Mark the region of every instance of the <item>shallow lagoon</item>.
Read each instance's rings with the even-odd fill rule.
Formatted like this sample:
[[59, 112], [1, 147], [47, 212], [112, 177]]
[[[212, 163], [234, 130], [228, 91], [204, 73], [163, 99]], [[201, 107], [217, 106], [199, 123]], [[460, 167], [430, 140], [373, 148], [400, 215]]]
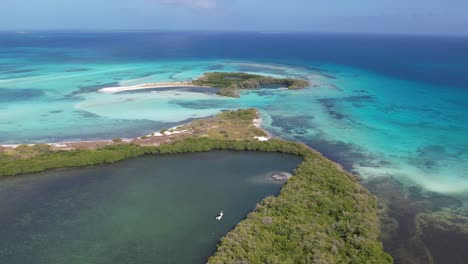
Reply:
[[[0, 180], [0, 263], [18, 264], [41, 263], [104, 263], [202, 263], [214, 252], [217, 242], [239, 222], [265, 197], [278, 194], [282, 184], [271, 179], [272, 173], [281, 171], [292, 172], [301, 161], [299, 157], [272, 153], [215, 151], [204, 153], [145, 157], [124, 161], [116, 164], [79, 169], [54, 171]], [[219, 222], [214, 219], [219, 210], [224, 210], [224, 218]]]

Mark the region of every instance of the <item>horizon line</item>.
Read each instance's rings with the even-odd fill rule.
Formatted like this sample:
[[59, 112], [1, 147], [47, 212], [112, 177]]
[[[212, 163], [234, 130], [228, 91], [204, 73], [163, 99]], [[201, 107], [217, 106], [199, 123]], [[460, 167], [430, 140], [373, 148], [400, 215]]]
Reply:
[[360, 31], [349, 32], [333, 31], [313, 31], [291, 30], [287, 31], [277, 30], [243, 30], [227, 29], [223, 30], [211, 29], [190, 29], [192, 30], [184, 29], [85, 29], [74, 28], [66, 29], [0, 29], [0, 33], [5, 33], [3, 32], [12, 33], [23, 34], [39, 32], [51, 32], [60, 33], [81, 32], [85, 33], [89, 32], [98, 33], [152, 33], [150, 32], [159, 33], [246, 33], [269, 34], [315, 34], [346, 35], [369, 35], [392, 36], [408, 36], [421, 37], [425, 36], [430, 37], [468, 37], [468, 33], [465, 34], [461, 33], [421, 33], [399, 32], [382, 32]]

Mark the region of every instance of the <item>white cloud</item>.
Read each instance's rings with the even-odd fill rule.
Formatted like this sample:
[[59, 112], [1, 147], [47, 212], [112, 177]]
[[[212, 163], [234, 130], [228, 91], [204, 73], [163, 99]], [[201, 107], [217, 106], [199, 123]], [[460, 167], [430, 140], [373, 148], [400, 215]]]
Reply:
[[173, 5], [177, 5], [186, 6], [194, 8], [211, 9], [213, 9], [217, 7], [217, 0], [153, 0], [161, 4]]

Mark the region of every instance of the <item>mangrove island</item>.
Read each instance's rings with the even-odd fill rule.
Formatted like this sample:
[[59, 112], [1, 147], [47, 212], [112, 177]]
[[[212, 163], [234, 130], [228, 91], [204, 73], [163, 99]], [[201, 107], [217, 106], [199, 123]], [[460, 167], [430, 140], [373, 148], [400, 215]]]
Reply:
[[293, 78], [280, 78], [240, 72], [209, 72], [195, 80], [191, 81], [183, 82], [150, 83], [132, 86], [114, 87], [101, 88], [99, 91], [105, 93], [116, 93], [125, 91], [129, 91], [147, 89], [167, 88], [188, 87], [206, 87], [218, 89], [216, 94], [228, 97], [239, 97], [239, 90], [256, 89], [262, 86], [271, 85], [282, 85], [289, 89], [301, 89], [310, 86], [310, 82], [306, 80]]
[[377, 207], [376, 198], [360, 184], [355, 176], [343, 170], [340, 166], [303, 144], [272, 138], [258, 126], [259, 113], [254, 109], [225, 112], [211, 118], [200, 119], [184, 125], [132, 139], [118, 139], [103, 141], [11, 146], [0, 149], [0, 176], [8, 176], [67, 167], [78, 167], [117, 162], [125, 159], [146, 155], [159, 155], [220, 150], [275, 152], [291, 154], [301, 157], [303, 161], [295, 170], [293, 176], [287, 180], [278, 196], [267, 197], [255, 207], [251, 213], [220, 241], [215, 254], [208, 259], [208, 263], [387, 263], [392, 263], [392, 258], [384, 252], [383, 247], [379, 239], [380, 233], [379, 222], [376, 211]]

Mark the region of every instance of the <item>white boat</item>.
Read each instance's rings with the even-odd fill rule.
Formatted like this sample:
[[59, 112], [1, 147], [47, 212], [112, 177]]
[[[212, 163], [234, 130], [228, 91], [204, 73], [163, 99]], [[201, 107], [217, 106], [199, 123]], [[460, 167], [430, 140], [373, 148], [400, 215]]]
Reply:
[[216, 216], [216, 220], [218, 220], [218, 221], [222, 219], [223, 215], [223, 211], [222, 211]]

